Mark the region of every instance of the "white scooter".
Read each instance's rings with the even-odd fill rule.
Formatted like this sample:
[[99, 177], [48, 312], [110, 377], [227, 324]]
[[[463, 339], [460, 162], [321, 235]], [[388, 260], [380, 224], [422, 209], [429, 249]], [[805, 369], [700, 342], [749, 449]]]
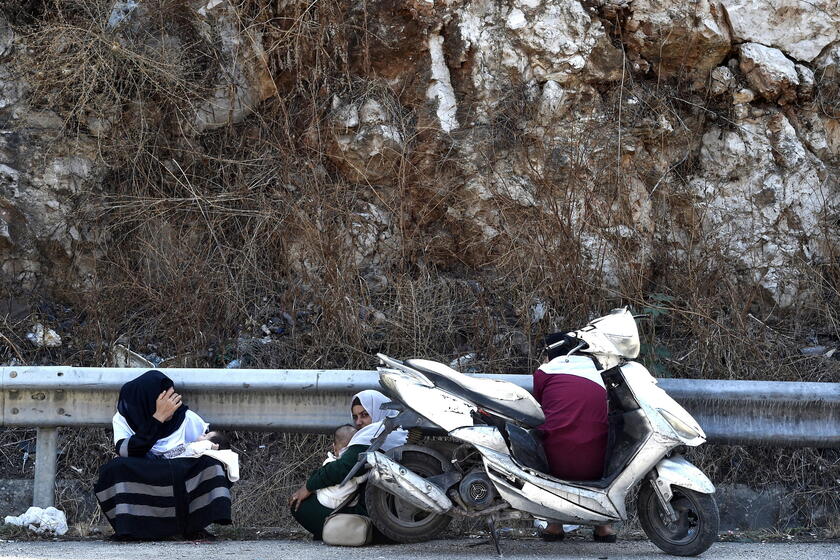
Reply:
[[[568, 354], [548, 362], [553, 373], [579, 372], [588, 368], [600, 375], [607, 390], [609, 413], [609, 442], [603, 479], [592, 481], [562, 480], [549, 476], [547, 462], [536, 427], [545, 421], [539, 403], [523, 388], [508, 382], [464, 375], [440, 363], [419, 359], [399, 361], [380, 354], [380, 385], [394, 401], [383, 406], [400, 412], [386, 421], [384, 430], [372, 443], [348, 478], [365, 465], [371, 470], [364, 500], [373, 523], [386, 536], [402, 544], [435, 538], [454, 517], [486, 518], [498, 550], [494, 523], [506, 519], [533, 519], [576, 524], [601, 525], [626, 520], [625, 496], [640, 482], [636, 509], [644, 531], [657, 547], [673, 555], [696, 556], [708, 549], [718, 536], [719, 517], [712, 481], [679, 454], [686, 446], [699, 446], [706, 436], [694, 418], [660, 388], [644, 366], [631, 360], [639, 354], [639, 339], [635, 321], [627, 309], [619, 309], [568, 334], [567, 340], [579, 342]], [[386, 435], [398, 427], [409, 431], [408, 443], [385, 454], [378, 450]], [[462, 444], [448, 446], [424, 436], [441, 431]]]

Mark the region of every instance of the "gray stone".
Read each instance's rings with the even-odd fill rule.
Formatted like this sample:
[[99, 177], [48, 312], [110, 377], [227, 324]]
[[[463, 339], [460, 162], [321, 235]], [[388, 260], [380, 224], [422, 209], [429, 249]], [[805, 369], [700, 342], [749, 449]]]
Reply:
[[0, 110], [13, 105], [20, 101], [24, 93], [24, 87], [22, 83], [14, 78], [11, 71], [4, 65], [0, 64]]
[[819, 57], [815, 60], [815, 65], [821, 81], [837, 82], [840, 78], [840, 43], [829, 48]]
[[369, 98], [363, 102], [346, 102], [335, 96], [331, 117], [333, 140], [327, 155], [340, 168], [347, 178], [355, 182], [376, 183], [392, 176], [396, 167], [406, 148], [402, 126], [398, 119], [398, 110], [387, 110], [388, 104]]
[[669, 0], [634, 0], [628, 25], [636, 29], [626, 37], [627, 45], [649, 62], [653, 71], [662, 78], [670, 78], [684, 72], [699, 78], [704, 82], [710, 71], [722, 62], [731, 49], [731, 39], [728, 25], [719, 3], [706, 0], [697, 0], [693, 2], [676, 2]]
[[811, 61], [828, 45], [840, 38], [840, 27], [836, 24], [840, 16], [840, 4], [835, 0], [727, 0], [722, 2], [733, 32], [733, 39], [737, 42], [749, 41], [777, 47], [796, 60]]
[[813, 71], [809, 68], [801, 64], [796, 64], [795, 66], [799, 81], [798, 96], [800, 100], [807, 101], [813, 98], [815, 83], [815, 77]]
[[753, 101], [755, 97], [755, 93], [751, 89], [747, 88], [743, 88], [733, 93], [733, 102], [736, 104], [740, 104], [749, 103]]
[[8, 21], [0, 13], [0, 60], [9, 55], [12, 51], [15, 34]]
[[239, 14], [233, 4], [227, 0], [208, 2], [195, 12], [200, 18], [197, 27], [208, 42], [218, 49], [223, 70], [220, 81], [216, 85], [214, 93], [205, 102], [197, 107], [192, 132], [199, 133], [241, 122], [255, 111], [259, 103], [276, 94], [277, 90], [267, 62], [268, 58], [263, 48], [263, 38], [255, 27], [240, 28]]
[[799, 78], [794, 63], [786, 57], [780, 50], [755, 43], [747, 43], [739, 46], [740, 60], [740, 68], [753, 88], [768, 101], [776, 101], [782, 105], [792, 101], [796, 98], [796, 88], [799, 84]]
[[727, 66], [719, 66], [712, 71], [711, 78], [710, 90], [713, 95], [722, 95], [731, 89], [736, 83], [734, 74], [732, 72]]

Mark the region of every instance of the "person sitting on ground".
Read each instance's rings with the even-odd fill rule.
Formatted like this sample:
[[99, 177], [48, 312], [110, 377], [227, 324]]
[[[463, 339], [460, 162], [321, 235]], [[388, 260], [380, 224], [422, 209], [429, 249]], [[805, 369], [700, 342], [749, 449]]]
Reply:
[[[397, 411], [381, 409], [381, 405], [390, 401], [384, 394], [373, 390], [367, 390], [356, 394], [351, 402], [351, 413], [354, 424], [358, 430], [352, 437], [345, 450], [337, 460], [323, 465], [312, 473], [304, 485], [299, 488], [289, 499], [293, 517], [308, 531], [313, 534], [314, 540], [321, 540], [324, 523], [333, 510], [321, 504], [313, 493], [320, 489], [340, 484], [357, 462], [359, 453], [366, 451], [372, 441], [384, 428], [383, 423], [386, 417], [396, 415]], [[380, 449], [386, 451], [405, 444], [407, 432], [400, 429], [390, 433]], [[357, 504], [343, 507], [340, 512], [367, 515], [363, 500], [359, 500]], [[359, 489], [360, 495], [363, 490], [363, 484]]]
[[[317, 499], [320, 504], [326, 507], [334, 509], [338, 507], [349, 497], [355, 493], [360, 483], [364, 481], [365, 476], [360, 476], [352, 479], [343, 484], [339, 484], [323, 488], [316, 490]], [[340, 458], [342, 454], [346, 449], [352, 437], [357, 431], [353, 425], [349, 424], [345, 424], [336, 429], [333, 435], [332, 451], [328, 452], [328, 456], [323, 465], [333, 462]]]
[[122, 386], [113, 420], [115, 451], [118, 456], [101, 467], [94, 491], [103, 513], [113, 527], [115, 540], [156, 540], [178, 535], [190, 540], [214, 538], [204, 528], [212, 523], [231, 524], [230, 481], [221, 462], [207, 455], [176, 460], [166, 460], [166, 452], [198, 440], [207, 432], [208, 424], [184, 404], [171, 379], [158, 370], [150, 370]]

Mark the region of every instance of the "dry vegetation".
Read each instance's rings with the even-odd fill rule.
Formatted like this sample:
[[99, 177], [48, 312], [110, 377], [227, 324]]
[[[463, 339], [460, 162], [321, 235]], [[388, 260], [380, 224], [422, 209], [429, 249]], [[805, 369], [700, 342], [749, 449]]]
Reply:
[[[17, 0], [5, 7], [27, 49], [17, 60], [17, 71], [28, 78], [33, 106], [54, 111], [64, 120], [66, 138], [95, 144], [104, 174], [101, 187], [84, 192], [79, 218], [102, 225], [96, 277], [84, 291], [20, 294], [37, 303], [33, 315], [0, 324], [0, 362], [107, 364], [109, 346], [120, 338], [140, 353], [180, 357], [195, 367], [222, 367], [236, 357], [252, 368], [371, 368], [373, 352], [449, 360], [476, 351], [475, 368], [488, 372], [528, 372], [537, 365], [533, 341], [548, 331], [575, 326], [619, 304], [652, 314], [643, 327], [644, 359], [660, 376], [840, 382], [840, 361], [801, 355], [803, 345], [840, 343], [840, 262], [836, 255], [819, 263], [801, 262], [801, 274], [811, 285], [808, 299], [791, 310], [776, 310], [760, 288], [735, 276], [715, 246], [694, 238], [690, 258], [676, 259], [663, 245], [647, 260], [637, 244], [626, 241], [616, 256], [579, 249], [589, 229], [630, 223], [630, 216], [606, 211], [621, 203], [624, 169], [617, 164], [614, 147], [621, 97], [615, 88], [600, 93], [617, 106], [611, 128], [595, 122], [555, 145], [539, 144], [519, 124], [520, 99], [502, 105], [492, 126], [464, 131], [474, 139], [486, 139], [483, 163], [489, 166], [513, 154], [526, 160], [538, 153], [546, 165], [533, 175], [543, 213], [511, 203], [497, 208], [502, 234], [487, 243], [468, 221], [451, 221], [445, 210], [470, 204], [460, 197], [456, 147], [427, 130], [384, 81], [369, 74], [367, 15], [337, 0], [311, 3], [236, 2], [240, 25], [262, 32], [278, 92], [245, 121], [195, 136], [172, 124], [188, 122], [220, 73], [220, 54], [196, 27], [194, 15], [181, 1], [147, 1], [151, 25], [107, 29], [110, 0]], [[708, 447], [696, 456], [716, 482], [787, 485], [802, 524], [825, 524], [826, 512], [839, 509], [840, 456], [834, 451]], [[330, 105], [334, 95], [358, 101], [371, 94], [392, 101], [411, 148], [401, 155], [387, 186], [349, 182], [328, 158]], [[236, 520], [244, 526], [286, 524], [285, 497], [323, 454], [323, 438], [282, 434], [240, 434], [234, 439], [249, 483], [240, 486]], [[715, 107], [693, 112], [676, 100], [680, 91], [627, 82], [625, 89], [645, 101], [648, 112], [678, 113], [686, 123], [685, 158], [671, 180], [651, 192], [652, 201], [685, 225], [696, 219], [681, 185], [693, 162], [698, 128]], [[89, 483], [110, 452], [107, 432], [64, 430], [60, 476]], [[394, 215], [389, 231], [399, 248], [373, 266], [353, 235], [362, 203], [371, 201]], [[0, 431], [1, 471], [7, 476], [22, 476], [20, 442], [32, 432]], [[66, 344], [60, 349], [32, 349], [23, 336], [34, 320], [61, 325]], [[600, 266], [609, 259], [622, 263], [618, 291], [605, 288]], [[82, 524], [96, 522], [68, 491], [59, 500]], [[532, 322], [529, 311], [538, 299], [550, 310], [545, 318]], [[638, 131], [640, 115], [623, 114], [621, 123]], [[837, 239], [837, 217], [824, 236]]]

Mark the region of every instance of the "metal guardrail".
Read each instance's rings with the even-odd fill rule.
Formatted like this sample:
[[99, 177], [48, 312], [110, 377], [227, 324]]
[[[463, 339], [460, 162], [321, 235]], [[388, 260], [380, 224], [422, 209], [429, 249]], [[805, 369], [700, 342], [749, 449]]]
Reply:
[[[162, 369], [173, 380], [190, 407], [215, 426], [232, 429], [310, 432], [326, 432], [349, 420], [349, 398], [358, 391], [379, 387], [376, 371], [343, 370]], [[659, 385], [692, 413], [703, 427], [711, 443], [786, 446], [840, 447], [840, 383], [815, 383], [679, 379], [661, 379]], [[38, 427], [34, 501], [36, 505], [52, 505], [56, 467], [57, 427], [110, 426], [119, 389], [123, 384], [144, 372], [145, 368], [3, 367], [0, 371], [0, 426]], [[531, 375], [476, 375], [509, 381], [532, 391]]]

